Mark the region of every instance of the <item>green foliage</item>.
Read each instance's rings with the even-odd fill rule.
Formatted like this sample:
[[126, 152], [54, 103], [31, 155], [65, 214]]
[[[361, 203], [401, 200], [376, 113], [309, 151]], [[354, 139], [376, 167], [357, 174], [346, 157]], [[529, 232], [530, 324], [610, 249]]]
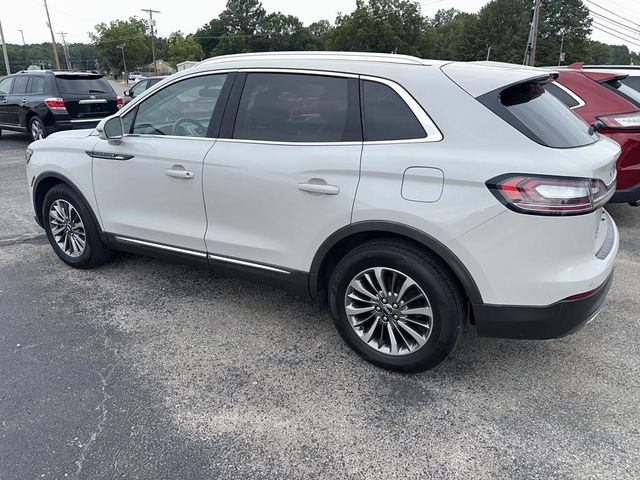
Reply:
[[168, 60], [175, 65], [184, 61], [191, 60], [198, 61], [204, 59], [204, 52], [201, 46], [193, 37], [189, 35], [185, 37], [182, 32], [178, 31], [171, 34], [167, 40], [167, 50]]
[[[320, 20], [305, 27], [297, 17], [280, 12], [267, 13], [259, 0], [228, 0], [222, 13], [201, 27], [191, 36], [176, 31], [167, 38], [155, 38], [156, 58], [176, 63], [217, 55], [278, 50], [336, 50], [404, 53], [429, 58], [465, 61], [484, 60], [490, 51], [489, 60], [519, 63], [523, 60], [528, 36], [531, 0], [490, 0], [476, 13], [465, 13], [454, 9], [440, 10], [430, 19], [421, 15], [419, 2], [411, 0], [356, 0], [356, 8], [352, 12], [338, 15], [333, 24], [326, 20]], [[563, 36], [567, 64], [579, 61], [598, 64], [640, 64], [640, 56], [622, 45], [612, 45], [590, 40], [591, 20], [584, 0], [554, 0], [543, 3], [541, 10], [535, 65], [557, 65]], [[124, 44], [129, 71], [152, 62], [147, 20], [132, 18], [97, 25], [91, 35], [92, 45], [70, 44], [69, 49], [74, 68], [98, 68], [103, 71], [123, 71], [122, 52], [116, 46]], [[45, 43], [22, 46], [7, 45], [13, 72], [35, 64], [49, 68], [54, 67], [51, 45]], [[64, 69], [62, 48], [58, 44], [58, 54]], [[0, 54], [0, 72], [4, 72], [3, 60]]]
[[421, 14], [419, 2], [404, 0], [356, 0], [356, 10], [349, 14], [338, 15], [335, 27], [328, 36], [326, 43], [327, 48], [332, 50], [381, 52], [419, 55], [423, 29], [425, 21]]
[[148, 22], [137, 17], [132, 17], [128, 20], [115, 20], [108, 24], [102, 23], [95, 26], [95, 31], [89, 34], [95, 48], [96, 54], [102, 68], [115, 72], [125, 71], [122, 52], [118, 45], [124, 45], [127, 67], [131, 70], [150, 62], [151, 54], [150, 38], [148, 34]]

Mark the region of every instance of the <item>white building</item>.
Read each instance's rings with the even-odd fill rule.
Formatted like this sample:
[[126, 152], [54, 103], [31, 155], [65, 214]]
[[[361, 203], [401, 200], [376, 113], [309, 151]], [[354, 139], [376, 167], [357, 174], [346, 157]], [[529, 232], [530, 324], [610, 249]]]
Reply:
[[185, 70], [194, 66], [200, 62], [194, 61], [185, 61], [180, 63], [176, 64], [177, 70], [178, 71], [180, 71]]

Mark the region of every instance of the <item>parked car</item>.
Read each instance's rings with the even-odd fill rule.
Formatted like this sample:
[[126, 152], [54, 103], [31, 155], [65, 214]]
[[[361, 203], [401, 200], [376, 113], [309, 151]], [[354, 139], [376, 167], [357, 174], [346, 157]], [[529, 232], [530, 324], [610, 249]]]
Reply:
[[123, 99], [124, 105], [128, 103], [144, 91], [157, 83], [167, 77], [165, 76], [156, 76], [145, 79], [136, 82], [130, 89], [123, 91]]
[[547, 86], [548, 90], [588, 123], [593, 124], [600, 134], [607, 136], [621, 145], [621, 154], [617, 162], [618, 175], [616, 192], [611, 199], [611, 203], [629, 203], [636, 206], [640, 205], [640, 93], [624, 83], [627, 78], [626, 74], [592, 69], [582, 69], [580, 63], [559, 71], [559, 76], [555, 82]]
[[53, 132], [61, 130], [94, 128], [104, 118], [115, 113], [122, 102], [108, 82], [99, 73], [41, 70], [28, 70], [7, 76], [0, 81], [0, 129], [29, 133], [33, 140], [41, 139]]
[[640, 92], [640, 66], [636, 65], [588, 65], [580, 63], [569, 65], [569, 67], [574, 67], [581, 68], [585, 70], [600, 70], [618, 74], [625, 77], [620, 79], [621, 83], [633, 89], [637, 92]]
[[[235, 55], [208, 60], [143, 93], [92, 131], [66, 132], [32, 144], [27, 151], [27, 172], [34, 211], [56, 254], [71, 267], [92, 268], [107, 261], [114, 250], [132, 251], [198, 264], [284, 287], [327, 305], [344, 340], [365, 359], [385, 368], [413, 371], [434, 367], [449, 355], [468, 321], [484, 336], [537, 339], [555, 338], [574, 331], [598, 313], [612, 281], [612, 272], [619, 239], [615, 223], [602, 207], [614, 192], [619, 145], [593, 131], [543, 87], [553, 76], [540, 70], [430, 61], [401, 55], [309, 52]], [[238, 289], [239, 302], [251, 292]]]
[[141, 73], [137, 71], [131, 71], [133, 72], [129, 72], [128, 77], [129, 81], [133, 81], [136, 82], [140, 80], [142, 80], [148, 78]]

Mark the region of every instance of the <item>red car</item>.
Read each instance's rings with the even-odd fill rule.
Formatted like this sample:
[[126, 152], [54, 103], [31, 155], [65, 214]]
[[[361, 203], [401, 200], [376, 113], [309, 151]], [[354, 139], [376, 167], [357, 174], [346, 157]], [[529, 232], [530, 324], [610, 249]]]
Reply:
[[628, 203], [640, 207], [640, 93], [619, 81], [627, 76], [602, 70], [582, 70], [582, 64], [572, 64], [568, 68], [559, 70], [559, 76], [555, 82], [546, 86], [547, 91], [563, 102], [585, 121], [593, 125], [600, 134], [607, 136], [621, 145], [621, 153], [617, 163], [617, 191], [609, 202], [618, 203]]

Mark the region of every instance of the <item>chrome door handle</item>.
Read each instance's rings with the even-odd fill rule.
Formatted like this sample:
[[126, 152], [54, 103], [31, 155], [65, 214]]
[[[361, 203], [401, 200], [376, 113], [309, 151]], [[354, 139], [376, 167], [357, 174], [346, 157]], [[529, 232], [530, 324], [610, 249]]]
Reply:
[[27, 99], [25, 98], [23, 98], [22, 101], [23, 104], [27, 102]]
[[191, 171], [185, 170], [182, 166], [175, 165], [171, 168], [164, 171], [169, 176], [176, 178], [185, 179], [193, 179], [195, 174]]
[[339, 187], [334, 185], [330, 185], [325, 183], [298, 183], [298, 190], [305, 191], [310, 193], [314, 193], [330, 195], [335, 195], [339, 193]]

